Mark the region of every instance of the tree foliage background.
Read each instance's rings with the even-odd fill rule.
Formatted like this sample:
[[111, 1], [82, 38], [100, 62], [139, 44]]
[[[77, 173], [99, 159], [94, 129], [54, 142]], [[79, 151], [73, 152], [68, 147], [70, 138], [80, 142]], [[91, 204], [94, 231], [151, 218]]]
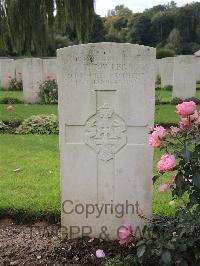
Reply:
[[194, 2], [178, 8], [174, 1], [166, 5], [158, 5], [146, 10], [141, 13], [136, 13], [122, 5], [116, 6], [114, 10], [109, 10], [107, 16], [102, 18], [94, 13], [94, 0], [0, 0], [0, 55], [25, 56], [51, 56], [55, 54], [57, 48], [79, 43], [110, 41], [115, 42], [126, 42], [143, 44], [159, 48], [163, 47], [172, 49], [177, 54], [191, 54], [200, 48], [200, 2]]
[[57, 47], [57, 42], [66, 46], [71, 39], [74, 42], [86, 42], [91, 28], [94, 14], [94, 0], [0, 0], [0, 55], [45, 55], [50, 55], [54, 54]]

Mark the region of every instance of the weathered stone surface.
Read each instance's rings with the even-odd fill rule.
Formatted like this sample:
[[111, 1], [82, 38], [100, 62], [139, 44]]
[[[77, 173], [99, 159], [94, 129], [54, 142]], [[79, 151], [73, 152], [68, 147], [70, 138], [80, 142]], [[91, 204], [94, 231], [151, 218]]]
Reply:
[[196, 65], [196, 81], [200, 81], [200, 57], [195, 57]]
[[12, 59], [0, 59], [0, 86], [5, 89], [8, 89], [9, 85], [9, 83], [15, 76], [15, 67], [14, 60]]
[[196, 92], [196, 66], [195, 57], [192, 55], [182, 55], [174, 58], [174, 64], [173, 85], [173, 98], [177, 97], [183, 99], [194, 97]]
[[168, 58], [163, 58], [158, 60], [159, 67], [159, 72], [161, 79], [161, 86], [163, 87], [174, 84], [173, 83], [173, 69], [174, 61], [174, 57], [166, 57]]
[[56, 58], [51, 58], [53, 59], [43, 59], [43, 79], [44, 79], [49, 76], [55, 78], [56, 78], [57, 74], [56, 76]]
[[35, 103], [40, 102], [40, 99], [38, 95], [39, 91], [39, 87], [41, 83], [43, 80], [43, 60], [38, 58], [31, 58], [29, 59], [24, 59], [23, 66], [22, 74], [23, 86], [24, 101], [27, 103]]
[[27, 59], [16, 59], [15, 62], [15, 76], [17, 80], [21, 80], [22, 78], [23, 65], [23, 61]]
[[[133, 225], [135, 230], [137, 226], [143, 227], [144, 221], [137, 216], [140, 209], [147, 217], [151, 217], [153, 151], [148, 144], [148, 132], [154, 121], [154, 105], [156, 61], [154, 48], [129, 44], [105, 43], [98, 43], [68, 47], [58, 50], [57, 57], [59, 96], [60, 147], [61, 157], [61, 183], [62, 205], [62, 221], [63, 235], [67, 232], [69, 237], [78, 237], [91, 230], [90, 236], [103, 237], [102, 231], [106, 228], [110, 239], [116, 239], [117, 230], [122, 224], [126, 219]], [[86, 215], [86, 210], [82, 208], [89, 208], [90, 215]], [[97, 207], [103, 211], [99, 216]], [[120, 214], [124, 207], [124, 215]]]

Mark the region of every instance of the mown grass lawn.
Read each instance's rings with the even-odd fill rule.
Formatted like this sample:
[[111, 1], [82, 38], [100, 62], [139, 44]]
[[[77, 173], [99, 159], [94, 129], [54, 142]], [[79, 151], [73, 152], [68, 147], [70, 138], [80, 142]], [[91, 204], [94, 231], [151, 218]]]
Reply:
[[[159, 101], [159, 102], [163, 102], [170, 103], [172, 99], [172, 91], [162, 90], [158, 90], [160, 91], [156, 91], [156, 99], [160, 100]], [[200, 99], [200, 90], [198, 90], [196, 91], [196, 95], [195, 97]]]
[[[59, 186], [60, 188], [59, 175], [60, 170], [59, 161], [58, 136], [53, 135], [47, 136], [28, 135], [26, 136], [20, 135], [4, 134], [6, 135], [0, 135], [0, 216], [6, 214], [10, 214], [16, 217], [26, 216], [43, 217], [53, 216], [60, 217], [60, 201]], [[14, 105], [14, 110], [10, 112], [6, 110], [7, 105], [0, 104], [0, 120], [8, 121], [9, 120], [22, 120], [32, 115], [43, 114], [58, 114], [57, 105], [44, 105], [34, 104], [30, 105], [22, 104], [18, 104]], [[163, 195], [157, 192], [158, 183], [154, 188], [153, 209], [154, 215], [170, 216], [174, 215], [174, 208], [168, 204], [171, 199], [170, 193]], [[178, 122], [179, 118], [175, 111], [175, 105], [161, 105], [156, 107], [155, 118], [155, 123], [161, 124], [174, 123]], [[159, 151], [155, 151], [154, 161], [155, 165], [161, 154]], [[159, 182], [163, 182], [171, 176], [166, 176]], [[167, 97], [169, 92], [165, 91]]]
[[30, 216], [32, 215], [38, 217], [49, 215], [59, 216], [60, 212], [59, 181], [59, 164], [58, 141], [58, 136], [53, 135], [47, 136], [43, 136], [31, 135], [27, 136], [19, 135], [21, 136], [13, 135], [0, 135], [0, 212], [0, 216], [6, 213], [9, 214], [15, 214], [16, 218], [22, 214]]
[[6, 91], [0, 90], [0, 99], [8, 97], [15, 98], [20, 99], [18, 100], [23, 100], [23, 92], [21, 91]]
[[[6, 97], [16, 98], [20, 100], [23, 100], [23, 92], [21, 91], [4, 91], [0, 90], [0, 99]], [[170, 103], [172, 99], [172, 91], [160, 90], [161, 91], [156, 91], [156, 94], [160, 101], [163, 102], [168, 102]], [[200, 99], [200, 84], [197, 84], [198, 91], [197, 89], [196, 93], [196, 97]]]
[[[60, 174], [58, 140], [58, 136], [52, 135], [48, 136], [26, 135], [12, 135], [6, 134], [4, 135], [0, 135], [0, 189], [0, 215], [9, 214], [14, 215], [20, 219], [20, 217], [31, 216], [37, 217], [52, 216], [59, 217], [60, 213], [60, 180]], [[154, 193], [153, 208], [154, 215], [172, 216], [174, 213], [174, 208], [169, 206], [169, 202], [171, 198], [170, 194], [158, 194], [157, 190], [155, 185]], [[160, 152], [155, 152], [155, 164], [160, 156]]]
[[32, 104], [13, 104], [14, 108], [14, 110], [9, 112], [6, 108], [9, 105], [4, 104], [0, 104], [0, 120], [6, 121], [13, 120], [23, 120], [33, 115], [48, 114], [58, 114], [58, 109], [57, 105], [50, 105]]
[[[6, 121], [15, 120], [23, 120], [26, 118], [30, 117], [31, 115], [50, 114], [56, 114], [57, 116], [58, 112], [57, 105], [50, 105], [30, 104], [31, 105], [19, 104], [13, 105], [15, 110], [11, 111], [7, 111], [6, 107], [8, 106], [0, 103], [0, 120]], [[175, 123], [178, 121], [178, 117], [176, 113], [175, 112], [175, 106], [173, 105], [159, 105], [161, 106], [156, 106], [155, 117], [155, 123], [161, 124], [164, 123]]]
[[155, 111], [155, 122], [156, 124], [160, 124], [177, 123], [180, 119], [178, 115], [177, 116], [175, 105], [157, 105]]

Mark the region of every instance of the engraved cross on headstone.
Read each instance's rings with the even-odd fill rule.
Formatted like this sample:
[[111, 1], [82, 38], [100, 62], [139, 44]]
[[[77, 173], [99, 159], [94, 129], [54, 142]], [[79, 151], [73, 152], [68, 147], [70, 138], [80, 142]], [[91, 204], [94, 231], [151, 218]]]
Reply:
[[[110, 199], [114, 199], [114, 189], [113, 184], [115, 176], [115, 154], [126, 145], [127, 141], [127, 131], [125, 123], [122, 118], [115, 114], [115, 111], [109, 102], [109, 96], [108, 98], [108, 102], [106, 102], [107, 94], [111, 93], [113, 97], [115, 92], [115, 91], [96, 91], [96, 113], [90, 116], [84, 125], [66, 125], [66, 143], [71, 144], [79, 144], [87, 145], [89, 149], [92, 149], [96, 155], [97, 165], [97, 202], [109, 200], [103, 195], [110, 195]], [[100, 99], [103, 93], [104, 95], [105, 102], [101, 102]]]
[[85, 143], [93, 149], [97, 153], [100, 160], [107, 161], [114, 158], [114, 154], [120, 150], [126, 143], [126, 127], [124, 122], [119, 116], [115, 114], [113, 109], [105, 102], [104, 105], [96, 109], [96, 114], [89, 118], [86, 123], [85, 134]]
[[96, 152], [97, 168], [97, 202], [108, 201], [107, 195], [109, 194], [110, 200], [114, 200], [115, 196], [115, 156], [127, 143], [127, 138], [129, 138], [129, 146], [135, 142], [131, 139], [132, 129], [135, 128], [140, 128], [144, 129], [146, 126], [135, 127], [127, 125], [123, 119], [117, 114], [115, 112], [113, 105], [109, 99], [114, 98], [116, 91], [104, 90], [106, 91], [96, 90], [96, 113], [90, 116], [86, 122], [82, 125], [66, 125], [66, 143], [71, 144], [87, 145], [89, 149], [93, 150], [95, 156]]

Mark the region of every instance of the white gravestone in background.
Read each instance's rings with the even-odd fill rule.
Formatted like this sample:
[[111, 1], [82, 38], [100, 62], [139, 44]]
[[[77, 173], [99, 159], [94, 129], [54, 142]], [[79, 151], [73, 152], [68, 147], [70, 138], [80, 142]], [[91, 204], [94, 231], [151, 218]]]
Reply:
[[195, 57], [196, 65], [196, 81], [200, 81], [200, 57]]
[[[143, 226], [145, 221], [139, 218], [138, 213], [141, 209], [147, 217], [151, 217], [152, 197], [152, 182], [153, 150], [148, 144], [148, 128], [154, 124], [155, 64], [155, 49], [148, 47], [130, 44], [104, 43], [81, 45], [64, 48], [57, 51], [57, 57], [59, 96], [59, 114], [60, 136], [61, 168], [62, 220], [63, 236], [67, 233], [70, 238], [82, 236], [87, 232], [90, 236], [99, 237], [107, 237], [114, 240], [117, 235], [117, 230], [125, 220], [129, 221], [134, 227]], [[124, 208], [124, 215], [117, 214]], [[97, 207], [103, 210], [99, 216]]]
[[161, 79], [161, 86], [163, 87], [174, 84], [173, 83], [173, 69], [174, 61], [174, 57], [166, 57], [168, 58], [159, 59], [159, 72]]
[[174, 64], [173, 85], [173, 98], [177, 97], [178, 98], [184, 99], [192, 97], [194, 97], [196, 93], [196, 64], [195, 57], [192, 55], [182, 55], [174, 58]]
[[12, 59], [1, 59], [1, 64], [0, 81], [0, 86], [5, 89], [8, 89], [10, 81], [15, 77], [15, 67], [14, 60]]
[[43, 59], [43, 79], [47, 78], [48, 76], [52, 77], [56, 79], [56, 58], [51, 58], [53, 59]]
[[43, 80], [43, 60], [38, 58], [32, 58], [30, 59], [24, 59], [23, 66], [22, 77], [23, 85], [23, 89], [24, 99], [25, 103], [36, 103], [40, 102], [40, 99], [38, 95], [39, 91], [39, 87]]

